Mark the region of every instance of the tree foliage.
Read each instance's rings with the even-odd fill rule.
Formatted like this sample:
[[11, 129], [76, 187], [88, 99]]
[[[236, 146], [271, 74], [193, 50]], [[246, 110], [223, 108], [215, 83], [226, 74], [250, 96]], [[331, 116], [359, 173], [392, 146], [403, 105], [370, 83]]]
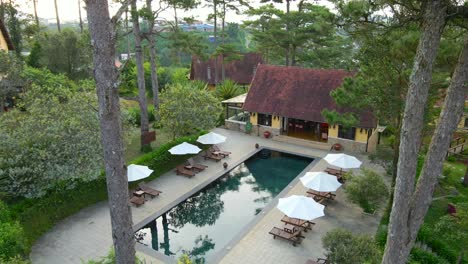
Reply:
[[221, 106], [219, 102], [209, 91], [197, 89], [189, 85], [175, 84], [166, 88], [161, 95], [161, 103], [160, 114], [163, 127], [171, 131], [174, 137], [186, 135], [198, 129], [210, 129], [215, 127], [219, 114], [221, 110]]
[[33, 43], [31, 52], [27, 60], [28, 64], [33, 67], [46, 67], [54, 73], [65, 73], [69, 78], [74, 79], [86, 78], [90, 77], [92, 57], [91, 58], [90, 39], [89, 34], [86, 30], [83, 34], [78, 33], [71, 29], [66, 28], [60, 32], [45, 32], [35, 37], [35, 41]]
[[69, 81], [64, 76], [54, 75], [46, 70], [26, 69], [25, 77], [37, 76], [34, 72], [41, 76], [46, 77], [31, 84], [27, 92], [21, 99], [20, 103], [22, 110], [17, 108], [0, 116], [0, 182], [0, 192], [6, 192], [13, 196], [36, 197], [43, 195], [48, 188], [55, 182], [72, 178], [93, 179], [100, 175], [102, 163], [99, 135], [98, 117], [95, 108], [96, 102], [95, 95], [89, 92], [78, 92], [68, 85]]
[[244, 26], [251, 31], [258, 50], [270, 61], [277, 62], [283, 57], [286, 52], [290, 58], [290, 65], [301, 65], [309, 67], [322, 67], [346, 68], [350, 63], [349, 57], [354, 53], [349, 38], [345, 36], [342, 31], [339, 35], [338, 30], [335, 24], [335, 16], [325, 7], [300, 1], [298, 7], [297, 11], [284, 12], [276, 8], [271, 4], [262, 6], [256, 9], [252, 9], [246, 12], [248, 15], [257, 17], [257, 20], [244, 21]]
[[363, 208], [365, 212], [372, 213], [387, 199], [389, 191], [382, 177], [382, 176], [371, 170], [363, 169], [362, 174], [360, 175], [355, 175], [351, 172], [348, 172], [349, 179], [346, 186], [345, 191], [349, 199], [353, 202], [359, 204]]
[[380, 263], [381, 253], [372, 238], [366, 235], [354, 235], [349, 231], [341, 229], [334, 229], [326, 234], [322, 239], [322, 243], [327, 253], [325, 253], [330, 264], [347, 264], [366, 263], [373, 264]]

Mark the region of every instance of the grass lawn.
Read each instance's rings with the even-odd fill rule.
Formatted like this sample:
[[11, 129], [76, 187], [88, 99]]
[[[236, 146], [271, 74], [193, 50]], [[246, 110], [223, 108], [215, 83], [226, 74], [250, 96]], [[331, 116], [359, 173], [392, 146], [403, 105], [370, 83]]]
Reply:
[[[134, 159], [143, 154], [140, 150], [141, 145], [140, 144], [140, 127], [131, 127], [131, 131], [126, 134], [126, 141], [125, 160], [128, 162]], [[164, 144], [173, 140], [171, 133], [167, 131], [160, 129], [156, 129], [156, 140], [150, 144], [154, 150], [163, 144]]]

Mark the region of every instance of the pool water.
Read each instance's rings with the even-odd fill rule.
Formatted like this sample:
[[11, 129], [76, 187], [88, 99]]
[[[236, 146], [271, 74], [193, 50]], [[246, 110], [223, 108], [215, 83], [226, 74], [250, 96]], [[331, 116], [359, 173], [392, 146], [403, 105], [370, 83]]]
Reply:
[[223, 248], [277, 195], [308, 165], [313, 161], [313, 159], [264, 149], [207, 186], [202, 190], [176, 206], [141, 229], [136, 232], [137, 241], [171, 257], [178, 258], [185, 253], [196, 263], [203, 263]]

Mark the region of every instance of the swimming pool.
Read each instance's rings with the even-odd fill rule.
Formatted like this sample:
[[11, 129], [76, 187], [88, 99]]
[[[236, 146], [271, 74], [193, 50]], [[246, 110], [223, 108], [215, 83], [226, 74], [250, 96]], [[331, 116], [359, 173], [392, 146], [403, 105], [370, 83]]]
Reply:
[[266, 149], [263, 149], [230, 171], [211, 183], [203, 189], [171, 209], [136, 232], [137, 241], [166, 255], [177, 258], [186, 253], [197, 263], [204, 263], [223, 248], [270, 202], [301, 172], [311, 163], [313, 159]]

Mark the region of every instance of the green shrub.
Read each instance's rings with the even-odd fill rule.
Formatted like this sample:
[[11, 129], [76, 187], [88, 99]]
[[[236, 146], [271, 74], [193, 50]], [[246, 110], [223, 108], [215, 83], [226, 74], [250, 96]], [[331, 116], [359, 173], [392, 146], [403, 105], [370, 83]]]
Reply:
[[381, 248], [383, 249], [385, 247], [387, 238], [388, 230], [388, 226], [386, 225], [379, 225], [375, 236], [375, 240], [377, 244]]
[[456, 161], [456, 157], [453, 155], [451, 155], [447, 157], [447, 161], [451, 162], [455, 162]]
[[366, 169], [362, 169], [362, 175], [354, 175], [350, 171], [348, 175], [349, 179], [345, 191], [349, 199], [363, 208], [364, 212], [371, 213], [375, 212], [378, 208], [386, 199], [388, 195], [388, 189], [381, 175], [377, 174], [378, 173]]
[[28, 260], [23, 259], [21, 256], [14, 256], [16, 257], [8, 258], [9, 259], [0, 257], [0, 263], [5, 264], [30, 264], [32, 263]]
[[444, 264], [449, 263], [444, 259], [440, 258], [433, 254], [418, 248], [413, 248], [411, 252], [410, 257], [408, 262], [416, 264], [416, 263], [421, 264]]
[[417, 240], [420, 241], [428, 246], [439, 256], [443, 258], [451, 263], [455, 263], [457, 259], [457, 252], [444, 242], [440, 238], [442, 237], [436, 232], [434, 232], [434, 228], [432, 228], [424, 224], [423, 224], [420, 229], [418, 233]]
[[[141, 112], [139, 107], [132, 107], [122, 111], [124, 120], [130, 124], [136, 126], [140, 126], [141, 124]], [[148, 112], [148, 118], [149, 122], [154, 122], [155, 120], [155, 112], [154, 105], [149, 105], [147, 110]]]
[[327, 258], [330, 264], [344, 264], [367, 263], [372, 264], [380, 262], [382, 256], [379, 249], [372, 238], [372, 237], [364, 235], [354, 235], [349, 231], [341, 229], [334, 229], [326, 234], [322, 239], [322, 244], [326, 251]]
[[8, 259], [14, 257], [18, 255], [23, 255], [25, 252], [27, 247], [26, 245], [26, 241], [23, 230], [18, 222], [2, 222], [0, 225], [0, 257]]

